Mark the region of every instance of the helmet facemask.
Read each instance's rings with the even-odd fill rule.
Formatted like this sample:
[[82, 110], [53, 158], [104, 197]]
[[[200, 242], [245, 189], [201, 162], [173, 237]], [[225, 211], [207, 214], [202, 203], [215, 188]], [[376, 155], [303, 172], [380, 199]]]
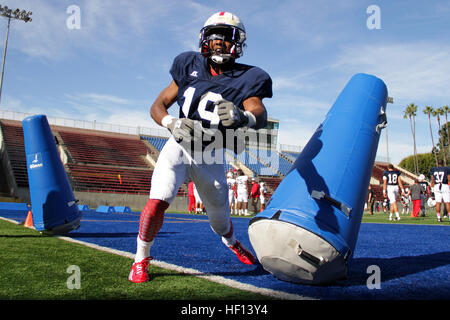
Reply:
[[[210, 59], [218, 64], [223, 64], [233, 60], [242, 56], [246, 38], [245, 31], [233, 26], [227, 25], [215, 25], [211, 26], [207, 26], [201, 29], [199, 43], [200, 51], [203, 56], [212, 58]], [[212, 40], [220, 40], [232, 43], [231, 44], [230, 52], [225, 52], [213, 51], [210, 46]]]

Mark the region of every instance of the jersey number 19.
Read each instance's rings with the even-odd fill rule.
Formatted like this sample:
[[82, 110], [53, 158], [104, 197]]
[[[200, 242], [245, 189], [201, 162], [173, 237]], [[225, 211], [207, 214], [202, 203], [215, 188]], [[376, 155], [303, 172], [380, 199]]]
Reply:
[[[217, 113], [217, 107], [215, 106], [213, 112], [206, 109], [209, 101], [213, 103], [218, 101], [222, 99], [222, 96], [219, 94], [211, 92], [208, 92], [202, 96], [197, 106], [197, 110], [202, 120], [206, 120], [209, 121], [211, 126], [218, 126], [220, 119]], [[182, 111], [185, 117], [188, 118], [190, 113], [195, 112], [195, 109], [191, 111], [193, 97], [195, 92], [196, 88], [192, 87], [188, 87], [185, 91], [183, 95], [185, 98], [182, 108]]]

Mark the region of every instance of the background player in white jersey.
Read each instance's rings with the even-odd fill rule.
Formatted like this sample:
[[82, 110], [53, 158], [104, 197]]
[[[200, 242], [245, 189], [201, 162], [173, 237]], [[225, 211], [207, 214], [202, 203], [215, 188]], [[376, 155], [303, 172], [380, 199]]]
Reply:
[[[235, 62], [242, 54], [246, 37], [244, 25], [238, 17], [228, 12], [218, 12], [210, 17], [200, 31], [199, 52], [185, 52], [175, 57], [170, 72], [173, 80], [158, 96], [150, 109], [150, 114], [156, 123], [168, 129], [172, 135], [160, 152], [152, 177], [149, 200], [141, 212], [135, 259], [129, 275], [129, 280], [136, 283], [149, 281], [148, 268], [151, 258], [150, 253], [155, 237], [162, 226], [165, 212], [175, 197], [181, 184], [189, 177], [193, 180], [204, 203], [212, 230], [221, 237], [223, 243], [245, 264], [254, 264], [256, 260], [250, 251], [235, 238], [232, 225], [228, 200], [228, 191], [223, 160], [224, 151], [216, 146], [233, 147], [233, 143], [225, 139], [231, 131], [242, 128], [260, 129], [267, 125], [267, 112], [261, 99], [272, 97], [272, 81], [269, 75], [260, 68]], [[215, 154], [222, 153], [221, 162], [202, 161], [210, 144], [214, 146]], [[172, 106], [175, 101], [180, 106], [178, 118], [168, 114], [167, 110]]]
[[400, 220], [400, 216], [398, 211], [397, 200], [399, 196], [399, 186], [401, 190], [401, 195], [405, 196], [403, 184], [400, 175], [400, 171], [396, 170], [392, 164], [388, 164], [388, 170], [383, 171], [383, 196], [388, 198], [390, 203], [390, 211], [389, 220], [392, 221], [394, 212], [396, 216], [396, 220]]
[[235, 195], [236, 181], [234, 178], [233, 172], [231, 171], [230, 170], [227, 174], [227, 178], [228, 194], [229, 202], [231, 213], [237, 214], [237, 209], [235, 203]]
[[405, 193], [402, 197], [401, 195], [402, 212], [402, 216], [404, 214], [409, 214], [410, 210], [410, 205], [412, 201], [411, 198], [410, 190], [407, 186], [405, 189]]
[[265, 209], [266, 197], [267, 191], [264, 181], [260, 182], [260, 210], [261, 212]]
[[236, 181], [237, 195], [237, 203], [238, 207], [239, 215], [249, 215], [248, 212], [248, 190], [247, 186], [248, 176], [245, 175], [241, 169], [239, 169], [237, 173]]
[[439, 166], [431, 168], [430, 172], [431, 178], [431, 187], [434, 193], [436, 204], [436, 210], [437, 220], [442, 223], [441, 210], [441, 202], [445, 202], [444, 203], [448, 212], [450, 212], [450, 188], [448, 184], [450, 180], [450, 168], [448, 167]]
[[389, 199], [387, 198], [385, 198], [382, 203], [383, 211], [383, 213], [388, 213], [390, 210], [390, 206]]

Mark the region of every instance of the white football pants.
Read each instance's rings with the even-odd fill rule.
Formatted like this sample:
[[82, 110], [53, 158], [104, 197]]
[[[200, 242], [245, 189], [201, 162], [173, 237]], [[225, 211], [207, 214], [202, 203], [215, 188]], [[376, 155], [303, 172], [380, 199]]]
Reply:
[[[175, 140], [172, 136], [166, 143], [161, 151], [152, 176], [151, 183], [150, 198], [162, 200], [170, 203], [174, 200], [181, 185], [188, 178], [192, 179], [205, 206], [211, 227], [216, 234], [223, 235], [230, 231], [230, 211], [228, 199], [228, 188], [223, 161], [226, 158], [222, 156], [222, 161], [217, 161], [217, 163], [207, 164], [197, 160], [197, 154], [193, 157], [179, 144]], [[215, 151], [223, 153], [223, 149]]]

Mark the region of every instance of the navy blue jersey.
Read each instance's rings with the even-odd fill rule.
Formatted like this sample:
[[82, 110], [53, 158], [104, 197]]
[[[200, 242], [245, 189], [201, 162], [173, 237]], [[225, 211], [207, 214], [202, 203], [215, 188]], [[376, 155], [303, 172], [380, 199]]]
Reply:
[[448, 183], [448, 175], [450, 171], [449, 172], [449, 167], [432, 167], [430, 171], [430, 175], [434, 177], [434, 182], [437, 184], [441, 183], [446, 184]]
[[428, 191], [428, 185], [429, 185], [427, 181], [421, 181], [423, 182], [419, 182], [419, 183], [423, 188], [425, 195]]
[[387, 180], [387, 185], [398, 185], [398, 180], [400, 176], [400, 171], [395, 170], [391, 171], [387, 170], [383, 172], [383, 179], [386, 178]]
[[209, 70], [208, 59], [204, 57], [199, 53], [191, 51], [182, 53], [176, 57], [170, 70], [173, 79], [178, 86], [178, 91], [177, 102], [180, 107], [179, 118], [188, 118], [201, 121], [203, 128], [217, 128], [224, 133], [224, 129], [219, 122], [219, 118], [214, 102], [223, 99], [230, 101], [240, 108], [244, 110], [243, 103], [246, 99], [251, 97], [268, 98], [272, 97], [272, 81], [269, 75], [264, 71], [257, 67], [242, 64], [234, 63], [233, 68], [220, 75], [212, 76]]

